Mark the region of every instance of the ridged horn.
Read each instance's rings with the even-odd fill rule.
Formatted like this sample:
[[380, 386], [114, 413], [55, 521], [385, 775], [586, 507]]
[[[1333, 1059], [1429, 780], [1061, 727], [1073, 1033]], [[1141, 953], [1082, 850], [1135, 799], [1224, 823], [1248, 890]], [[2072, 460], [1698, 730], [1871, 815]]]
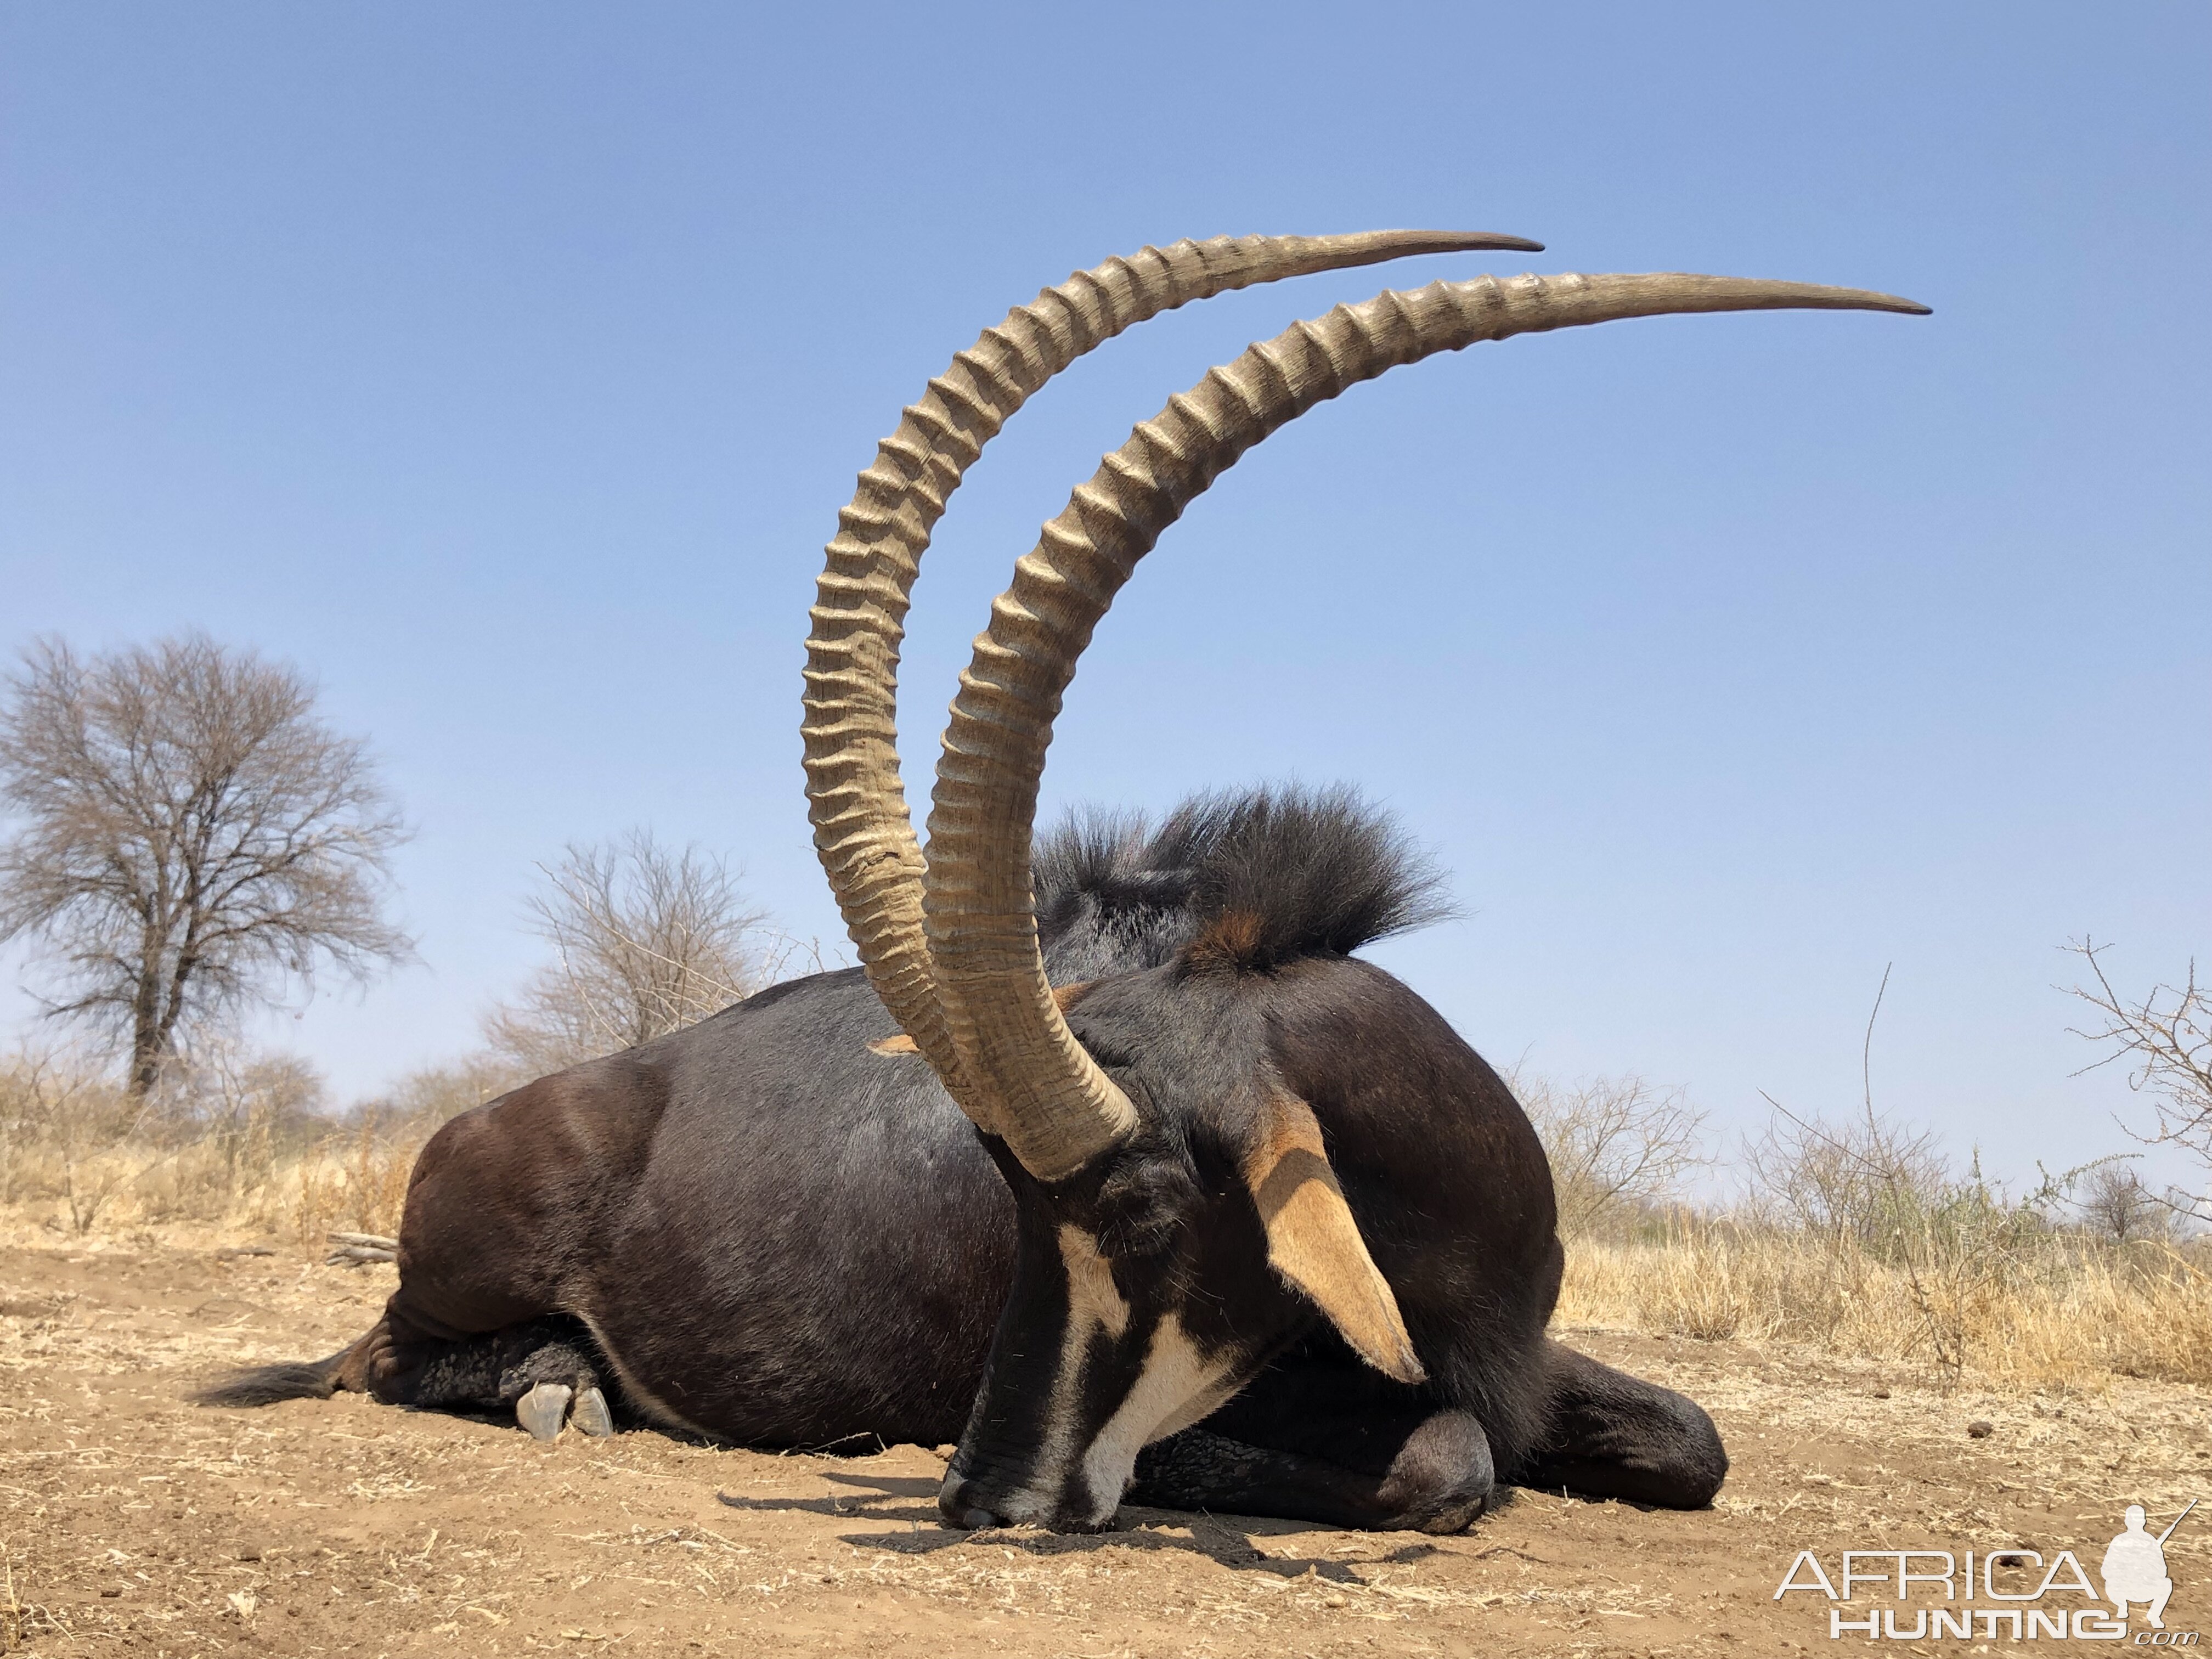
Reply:
[[1144, 249], [1079, 273], [1018, 308], [958, 356], [884, 441], [842, 513], [812, 608], [802, 732], [815, 846], [875, 990], [970, 1116], [990, 1129], [988, 1102], [966, 1081], [939, 1010], [921, 927], [920, 886], [922, 860], [907, 808], [895, 748], [897, 664], [911, 589], [934, 525], [980, 451], [1032, 394], [1079, 356], [1137, 323], [1194, 301], [1283, 278], [1431, 253], [1476, 250], [1541, 251], [1539, 242], [1486, 233], [1387, 231], [1324, 237], [1227, 237]]
[[1095, 627], [1139, 560], [1194, 499], [1257, 442], [1319, 404], [1394, 367], [1506, 336], [1654, 314], [1792, 308], [1926, 312], [1917, 302], [1856, 289], [1680, 274], [1473, 279], [1383, 295], [1293, 327], [1208, 374], [1112, 453], [1021, 560], [961, 678], [938, 767], [923, 900], [929, 951], [959, 1064], [997, 1100], [1006, 1139], [1027, 1170], [1044, 1181], [1065, 1177], [1128, 1133], [1136, 1121], [1130, 1103], [1073, 1037], [1047, 987], [1033, 913], [1029, 855], [1038, 784], [1060, 699]]

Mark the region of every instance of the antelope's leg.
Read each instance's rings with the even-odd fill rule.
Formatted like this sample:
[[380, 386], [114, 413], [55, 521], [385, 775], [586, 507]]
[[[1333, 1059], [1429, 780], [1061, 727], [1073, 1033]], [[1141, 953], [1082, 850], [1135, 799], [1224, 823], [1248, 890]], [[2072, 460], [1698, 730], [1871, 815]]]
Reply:
[[556, 1437], [565, 1419], [586, 1435], [599, 1438], [613, 1433], [612, 1419], [589, 1344], [566, 1321], [544, 1321], [501, 1334], [520, 1355], [501, 1370], [498, 1390], [501, 1402], [514, 1401], [519, 1423], [542, 1441]]
[[1507, 1475], [1514, 1484], [1675, 1508], [1700, 1508], [1712, 1501], [1728, 1471], [1728, 1456], [1709, 1414], [1686, 1396], [1621, 1372], [1556, 1343], [1549, 1343], [1545, 1355], [1551, 1378], [1547, 1429], [1535, 1452]]
[[1285, 1516], [1348, 1528], [1448, 1533], [1462, 1529], [1486, 1508], [1496, 1479], [1490, 1437], [1472, 1413], [1437, 1407], [1425, 1390], [1393, 1381], [1358, 1360], [1332, 1333], [1301, 1345], [1279, 1358], [1237, 1396], [1197, 1426], [1148, 1447], [1140, 1454], [1130, 1498], [1138, 1503]]
[[1196, 1427], [1147, 1447], [1137, 1460], [1137, 1482], [1128, 1495], [1133, 1501], [1154, 1505], [1281, 1516], [1347, 1528], [1449, 1533], [1461, 1531], [1483, 1511], [1494, 1486], [1489, 1443], [1479, 1422], [1464, 1412], [1440, 1411], [1416, 1416], [1410, 1425], [1362, 1425], [1366, 1440], [1396, 1438], [1396, 1450], [1382, 1470], [1354, 1468], [1312, 1453], [1259, 1447]]
[[374, 1391], [386, 1401], [419, 1407], [515, 1412], [518, 1422], [539, 1439], [551, 1439], [568, 1419], [588, 1435], [611, 1434], [612, 1419], [591, 1343], [574, 1322], [556, 1317], [530, 1321], [475, 1336], [446, 1340], [413, 1334], [389, 1345], [388, 1364]]

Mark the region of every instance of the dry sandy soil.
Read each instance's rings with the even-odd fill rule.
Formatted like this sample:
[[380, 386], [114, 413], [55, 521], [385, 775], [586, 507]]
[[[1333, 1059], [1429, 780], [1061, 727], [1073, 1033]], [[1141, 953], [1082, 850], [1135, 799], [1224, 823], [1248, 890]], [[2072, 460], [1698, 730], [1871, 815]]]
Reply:
[[[1831, 1650], [1825, 1601], [1772, 1594], [1796, 1552], [1910, 1547], [2075, 1549], [2093, 1572], [2127, 1502], [2144, 1502], [2157, 1525], [2212, 1483], [2204, 1391], [2121, 1381], [2097, 1397], [1942, 1395], [1915, 1375], [1792, 1353], [1594, 1332], [1571, 1334], [1594, 1352], [1692, 1393], [1720, 1421], [1735, 1468], [1713, 1510], [1681, 1515], [1522, 1491], [1462, 1537], [1361, 1534], [1248, 1517], [1125, 1510], [1120, 1531], [1094, 1538], [941, 1529], [933, 1502], [942, 1458], [912, 1445], [856, 1457], [772, 1455], [685, 1443], [648, 1431], [538, 1446], [510, 1425], [380, 1407], [356, 1396], [240, 1413], [187, 1407], [183, 1390], [226, 1364], [329, 1352], [364, 1328], [391, 1285], [392, 1269], [326, 1267], [295, 1246], [270, 1255], [218, 1255], [219, 1240], [168, 1235], [85, 1245], [18, 1233], [0, 1251], [0, 1635], [35, 1654], [560, 1652], [1106, 1655], [1771, 1654]], [[2198, 1512], [2168, 1544], [2175, 1631], [2212, 1626], [2212, 1516]]]

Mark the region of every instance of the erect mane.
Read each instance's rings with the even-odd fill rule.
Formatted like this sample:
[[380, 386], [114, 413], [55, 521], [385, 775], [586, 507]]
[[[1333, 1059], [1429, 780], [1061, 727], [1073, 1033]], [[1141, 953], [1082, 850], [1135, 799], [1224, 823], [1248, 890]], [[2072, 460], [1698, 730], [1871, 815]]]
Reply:
[[1155, 828], [1137, 814], [1078, 811], [1040, 840], [1033, 854], [1033, 883], [1048, 977], [1063, 983], [1164, 964], [1182, 955], [1189, 964], [1267, 968], [1301, 957], [1348, 955], [1370, 941], [1425, 925], [1450, 913], [1438, 871], [1389, 818], [1347, 787], [1316, 791], [1288, 787], [1200, 795], [1186, 801]]

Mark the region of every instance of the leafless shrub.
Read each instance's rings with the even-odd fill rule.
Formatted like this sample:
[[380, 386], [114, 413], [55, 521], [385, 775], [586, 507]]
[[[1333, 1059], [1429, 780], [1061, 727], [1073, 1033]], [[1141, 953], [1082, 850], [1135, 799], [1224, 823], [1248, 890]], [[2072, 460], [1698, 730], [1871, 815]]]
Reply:
[[1840, 1123], [1798, 1116], [1769, 1098], [1772, 1114], [1765, 1127], [1744, 1146], [1742, 1163], [1751, 1208], [1808, 1233], [1875, 1244], [1942, 1205], [1953, 1184], [1935, 1133], [1905, 1126], [1873, 1111]]
[[269, 1206], [268, 1224], [315, 1245], [337, 1230], [386, 1235], [396, 1232], [414, 1164], [426, 1142], [447, 1122], [529, 1080], [532, 1074], [497, 1054], [479, 1053], [410, 1073], [385, 1094], [354, 1103], [335, 1119], [320, 1119], [314, 1140], [294, 1152], [281, 1173], [279, 1200]]
[[313, 1244], [337, 1227], [389, 1233], [396, 1228], [412, 1167], [423, 1145], [444, 1121], [523, 1080], [507, 1065], [483, 1054], [412, 1073], [387, 1096], [330, 1115], [323, 1079], [298, 1057], [257, 1053], [235, 1042], [201, 1043], [170, 1068], [152, 1096], [134, 1097], [89, 1056], [21, 1053], [0, 1061], [0, 1206], [24, 1206], [72, 1233], [174, 1222], [220, 1223], [261, 1232], [291, 1233]]
[[1902, 1125], [1875, 1109], [1871, 1088], [1871, 1042], [1890, 974], [1886, 970], [1868, 1023], [1863, 1050], [1862, 1108], [1856, 1119], [1834, 1124], [1799, 1115], [1767, 1097], [1775, 1114], [1763, 1135], [1746, 1147], [1753, 1207], [1793, 1226], [1825, 1255], [1829, 1287], [1838, 1303], [1848, 1302], [1857, 1281], [1878, 1267], [1899, 1278], [1911, 1299], [1933, 1360], [1947, 1386], [1955, 1386], [1968, 1364], [1970, 1346], [1986, 1324], [1979, 1310], [2007, 1291], [2032, 1240], [2049, 1230], [2042, 1211], [2060, 1190], [2049, 1177], [2036, 1194], [2018, 1200], [1983, 1180], [1977, 1158], [1963, 1178], [1950, 1172], [1933, 1133]]
[[[1857, 1117], [1838, 1123], [1801, 1115], [1765, 1094], [1772, 1114], [1764, 1132], [1746, 1144], [1743, 1158], [1751, 1208], [1812, 1233], [1871, 1245], [1899, 1235], [1950, 1201], [1956, 1191], [1934, 1132], [1905, 1127], [1875, 1109], [1871, 1089], [1871, 1043], [1891, 972], [1886, 968], [1869, 1017], [1863, 1043], [1862, 1103]], [[1978, 1159], [1971, 1183], [1980, 1188]]]
[[1706, 1161], [1702, 1144], [1703, 1113], [1688, 1101], [1686, 1091], [1658, 1089], [1640, 1077], [1601, 1078], [1567, 1087], [1516, 1071], [1508, 1081], [1539, 1133], [1551, 1164], [1562, 1231], [1572, 1236], [1599, 1231], [1675, 1196], [1684, 1176]]
[[[2154, 1122], [2141, 1141], [2176, 1146], [2212, 1168], [2212, 992], [2197, 983], [2193, 959], [2181, 986], [2159, 985], [2141, 1000], [2124, 1000], [2115, 990], [2099, 957], [2106, 949], [2085, 938], [2065, 947], [2084, 960], [2094, 984], [2069, 987], [2071, 994], [2097, 1012], [2098, 1018], [2089, 1029], [2075, 1028], [2075, 1034], [2108, 1050], [2087, 1070], [2119, 1062], [2126, 1066], [2130, 1088], [2152, 1097]], [[2200, 1222], [2212, 1222], [2212, 1200], [2196, 1200], [2173, 1193], [2152, 1200]]]
[[486, 1036], [497, 1054], [534, 1077], [648, 1041], [718, 1011], [768, 982], [770, 967], [765, 914], [743, 903], [736, 874], [720, 859], [693, 846], [677, 853], [658, 844], [648, 830], [635, 830], [613, 842], [571, 845], [559, 866], [544, 871], [546, 886], [528, 902], [535, 931], [552, 945], [556, 960], [536, 974], [513, 1001], [495, 1010], [486, 1022]]
[[256, 1051], [230, 1034], [205, 1034], [169, 1069], [150, 1100], [153, 1109], [143, 1135], [162, 1155], [137, 1177], [143, 1210], [151, 1215], [214, 1219], [233, 1213], [266, 1194], [282, 1158], [299, 1152], [329, 1132], [326, 1086], [319, 1071], [300, 1056]]
[[152, 1110], [147, 1101], [118, 1087], [65, 1052], [19, 1053], [0, 1072], [0, 1169], [10, 1199], [28, 1196], [60, 1199], [70, 1230], [80, 1235], [89, 1232], [112, 1199], [136, 1179], [144, 1163], [126, 1154], [145, 1129]]
[[512, 1059], [487, 1050], [408, 1073], [385, 1094], [352, 1107], [345, 1115], [349, 1121], [372, 1114], [398, 1133], [423, 1139], [453, 1118], [491, 1101], [539, 1074], [519, 1065]]
[[2145, 1184], [2137, 1172], [2119, 1159], [2102, 1160], [2082, 1173], [2072, 1204], [2085, 1227], [2095, 1236], [2116, 1243], [2166, 1239], [2173, 1235], [2175, 1218], [2172, 1204]]
[[[2075, 1231], [2023, 1231], [2009, 1247], [2001, 1275], [1974, 1272], [1936, 1279], [1934, 1289], [1954, 1302], [1931, 1301], [1930, 1280], [1852, 1243], [1779, 1227], [1686, 1217], [1662, 1231], [1614, 1240], [1582, 1240], [1570, 1248], [1559, 1317], [1573, 1323], [1611, 1324], [1697, 1338], [1802, 1344], [1836, 1352], [1930, 1366], [1939, 1383], [1954, 1384], [1961, 1375], [1944, 1357], [1954, 1352], [1978, 1383], [2097, 1388], [2114, 1374], [2202, 1384], [2212, 1382], [2212, 1276], [2203, 1253], [2193, 1248], [2100, 1243]], [[1930, 1340], [1929, 1310], [1955, 1315], [1954, 1345], [1940, 1349]]]
[[206, 1047], [168, 1069], [155, 1094], [140, 1097], [113, 1083], [96, 1060], [66, 1051], [21, 1051], [0, 1066], [0, 1202], [58, 1201], [61, 1218], [72, 1232], [85, 1233], [112, 1214], [125, 1212], [140, 1221], [180, 1218], [210, 1220], [246, 1213], [267, 1196], [280, 1163], [328, 1133], [320, 1076], [297, 1057], [252, 1054], [233, 1042]]
[[372, 1106], [303, 1153], [291, 1171], [284, 1220], [303, 1243], [319, 1245], [331, 1232], [343, 1229], [383, 1235], [396, 1234], [409, 1181], [424, 1137]]
[[60, 641], [41, 641], [26, 652], [0, 705], [0, 802], [20, 826], [0, 847], [0, 940], [27, 935], [59, 966], [60, 986], [49, 1013], [87, 1021], [127, 1041], [130, 1092], [148, 1096], [185, 1037], [244, 1004], [278, 997], [285, 983], [330, 966], [359, 978], [410, 953], [410, 942], [382, 918], [387, 856], [405, 837], [360, 740], [338, 736], [313, 715], [313, 690], [295, 670], [191, 635], [82, 659]]

